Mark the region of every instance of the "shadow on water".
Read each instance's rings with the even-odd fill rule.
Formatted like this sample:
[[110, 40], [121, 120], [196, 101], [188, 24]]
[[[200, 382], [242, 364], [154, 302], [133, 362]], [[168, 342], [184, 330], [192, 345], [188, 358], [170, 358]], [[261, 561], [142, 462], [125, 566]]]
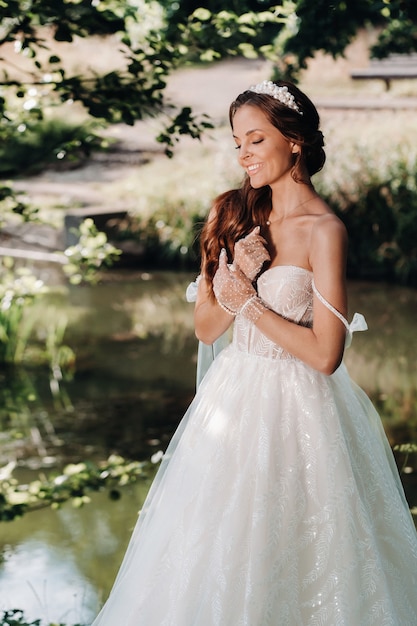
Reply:
[[[51, 387], [48, 373], [37, 368], [0, 371], [0, 435], [2, 439], [0, 465], [14, 458], [18, 460], [20, 479], [32, 480], [50, 468], [81, 460], [103, 460], [113, 452], [129, 458], [146, 459], [157, 450], [165, 448], [194, 393], [196, 342], [193, 332], [192, 305], [185, 302], [185, 287], [193, 277], [187, 274], [168, 273], [146, 274], [128, 270], [108, 275], [103, 283], [94, 287], [78, 287], [49, 298], [43, 305], [65, 311], [68, 321], [65, 342], [75, 350], [77, 361], [75, 374], [59, 382], [59, 389]], [[31, 513], [14, 522], [0, 524], [0, 609], [23, 608], [30, 619], [40, 618], [70, 624], [89, 623], [109, 591], [152, 476], [146, 480], [124, 489], [123, 497], [115, 504], [105, 493], [94, 494], [92, 503], [78, 511], [68, 504], [57, 510], [46, 509]], [[345, 359], [352, 376], [369, 394], [380, 410], [391, 443], [415, 442], [417, 438], [417, 335], [415, 331], [417, 291], [382, 285], [354, 283], [349, 286], [351, 312], [360, 311], [365, 314], [370, 330], [366, 333], [357, 333]], [[417, 498], [413, 467], [410, 461], [404, 480], [410, 505], [416, 506]]]

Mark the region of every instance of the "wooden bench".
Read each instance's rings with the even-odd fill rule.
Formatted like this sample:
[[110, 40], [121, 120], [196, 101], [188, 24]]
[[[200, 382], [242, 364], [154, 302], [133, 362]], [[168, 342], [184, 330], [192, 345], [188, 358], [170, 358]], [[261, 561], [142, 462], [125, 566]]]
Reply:
[[363, 69], [353, 70], [350, 77], [355, 80], [363, 80], [380, 79], [384, 81], [388, 91], [391, 85], [391, 80], [404, 79], [410, 79], [417, 78], [417, 53], [409, 54], [392, 54], [383, 59], [371, 59], [369, 66]]

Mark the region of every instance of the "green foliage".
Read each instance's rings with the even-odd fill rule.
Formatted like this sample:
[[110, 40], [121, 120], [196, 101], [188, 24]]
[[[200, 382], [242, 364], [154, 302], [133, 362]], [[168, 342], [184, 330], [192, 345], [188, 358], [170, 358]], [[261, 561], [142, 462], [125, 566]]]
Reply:
[[294, 5], [294, 11], [297, 16], [297, 22], [292, 33], [285, 40], [284, 49], [293, 65], [289, 67], [291, 71], [285, 70], [286, 58], [282, 67], [285, 74], [297, 73], [299, 68], [305, 68], [307, 59], [313, 57], [316, 51], [322, 50], [335, 56], [342, 54], [345, 48], [355, 36], [359, 27], [378, 15], [375, 3], [371, 0], [362, 0], [338, 1], [330, 3], [326, 0], [317, 0], [313, 2], [306, 0], [298, 0]]
[[[49, 414], [48, 407], [44, 400], [38, 380], [47, 379], [46, 373], [42, 372], [38, 378], [36, 370], [20, 367], [2, 367], [0, 369], [0, 428], [2, 444], [0, 458], [0, 465], [10, 459], [21, 457], [21, 449], [33, 450], [33, 453], [42, 455], [43, 446], [57, 444], [54, 428]], [[49, 388], [53, 398], [54, 411], [58, 412], [68, 405], [68, 398], [64, 391], [60, 389], [61, 377], [57, 376], [56, 379], [49, 379]], [[6, 478], [15, 465], [15, 461], [9, 461], [7, 465], [0, 469], [0, 479]], [[42, 444], [40, 449], [37, 444], [40, 440]]]
[[417, 51], [417, 5], [414, 0], [392, 0], [389, 2], [384, 2], [380, 10], [384, 26], [378, 38], [377, 42], [372, 48], [372, 55], [377, 58], [383, 58], [390, 53], [408, 53]]
[[39, 211], [36, 207], [32, 207], [27, 201], [23, 201], [22, 194], [17, 193], [8, 185], [0, 185], [0, 229], [10, 216], [17, 216], [25, 222], [36, 221], [36, 218]]
[[377, 42], [371, 50], [371, 56], [382, 58], [393, 52], [406, 53], [417, 51], [417, 6], [414, 0], [385, 0], [380, 2], [373, 0], [339, 0], [330, 3], [326, 0], [297, 0], [293, 3], [294, 9], [293, 19], [288, 20], [283, 31], [279, 36], [279, 41], [282, 45], [281, 51], [277, 49], [277, 70], [282, 75], [296, 79], [301, 68], [305, 68], [308, 60], [320, 50], [335, 57], [343, 55], [345, 48], [354, 38], [360, 28], [377, 27], [379, 32]]
[[[63, 344], [66, 325], [66, 321], [58, 316], [44, 311], [42, 316], [47, 326], [43, 336], [43, 348], [34, 355], [33, 346], [37, 339], [34, 335], [35, 326], [39, 321], [36, 310], [42, 296], [51, 291], [29, 268], [16, 266], [12, 258], [4, 256], [0, 261], [0, 363], [22, 363], [29, 352], [31, 360], [48, 363], [53, 373], [73, 365], [74, 355], [71, 349]], [[64, 271], [73, 285], [83, 282], [93, 283], [98, 281], [100, 268], [111, 266], [119, 257], [121, 252], [108, 242], [106, 234], [98, 231], [93, 221], [89, 218], [80, 225], [78, 244], [66, 248], [64, 255], [69, 260], [63, 267]], [[8, 213], [14, 213], [13, 207]]]
[[46, 291], [44, 283], [40, 280], [29, 270], [25, 268], [19, 268], [15, 270], [12, 259], [5, 257], [0, 260], [0, 362], [12, 363], [21, 362], [33, 327], [33, 319], [30, 309], [36, 297]]
[[221, 9], [211, 10], [201, 7], [196, 9], [182, 22], [178, 22], [174, 31], [173, 24], [167, 32], [170, 39], [177, 40], [177, 45], [186, 60], [209, 62], [229, 56], [235, 56], [239, 55], [248, 58], [257, 58], [260, 51], [264, 55], [274, 55], [274, 40], [279, 31], [286, 23], [294, 9], [294, 3], [284, 0], [281, 6], [275, 6], [268, 9], [253, 11], [248, 11], [231, 9], [226, 6]]
[[[80, 102], [90, 116], [112, 123], [121, 122], [132, 125], [135, 121], [167, 111], [164, 93], [167, 75], [188, 56], [188, 46], [198, 31], [200, 22], [196, 21], [188, 31], [186, 43], [181, 43], [184, 32], [173, 41], [166, 38], [167, 26], [163, 13], [155, 21], [155, 6], [161, 7], [158, 3], [136, 0], [126, 3], [104, 0], [99, 3], [79, 2], [75, 3], [57, 2], [28, 3], [24, 0], [16, 0], [11, 3], [0, 3], [0, 17], [3, 31], [0, 47], [12, 43], [22, 59], [11, 62], [9, 55], [4, 55], [3, 64], [3, 94], [0, 100], [0, 113], [5, 121], [23, 117], [29, 111], [31, 116], [41, 118], [44, 107], [66, 102]], [[89, 61], [77, 72], [71, 71], [60, 52], [59, 43], [91, 36], [112, 36], [115, 47], [115, 66], [104, 72], [91, 67]], [[207, 126], [206, 119], [200, 129], [198, 119], [194, 117], [190, 120], [189, 132], [195, 137]], [[187, 132], [187, 114], [184, 108], [180, 128], [181, 132]], [[21, 99], [22, 112], [16, 116], [16, 99]], [[41, 97], [34, 103], [33, 90]], [[174, 125], [179, 112], [173, 112]]]
[[[414, 455], [417, 454], [417, 444], [413, 443], [406, 443], [402, 444], [394, 445], [393, 450], [403, 457], [401, 468], [401, 471], [404, 472], [408, 465], [410, 455]], [[415, 514], [415, 511], [412, 513]]]
[[417, 158], [403, 157], [399, 155], [390, 165], [387, 172], [370, 171], [368, 176], [357, 180], [355, 190], [353, 194], [338, 186], [328, 197], [329, 203], [339, 215], [346, 225], [351, 242], [348, 260], [348, 275], [358, 278], [384, 279], [417, 287]]
[[24, 362], [28, 358], [33, 361], [49, 364], [53, 376], [61, 374], [61, 368], [71, 367], [75, 358], [71, 349], [63, 344], [66, 325], [66, 321], [47, 309], [42, 311], [42, 318], [45, 324], [42, 347], [35, 351], [33, 347], [37, 340], [34, 334], [35, 325], [39, 322], [39, 315], [36, 314], [38, 305], [42, 296], [49, 292], [49, 288], [30, 270], [25, 267], [15, 267], [13, 259], [4, 256], [0, 261], [0, 364], [15, 364]]
[[65, 255], [69, 261], [63, 268], [71, 283], [75, 285], [82, 282], [93, 283], [98, 280], [98, 270], [104, 266], [110, 267], [119, 258], [121, 251], [108, 242], [107, 235], [103, 232], [98, 231], [92, 219], [88, 218], [82, 222], [78, 233], [79, 237], [78, 243], [65, 249]]
[[[5, 611], [4, 611], [2, 616], [0, 616], [0, 626], [42, 626], [42, 623], [40, 619], [38, 619], [29, 622], [25, 617], [24, 612], [18, 609], [14, 609]], [[44, 626], [66, 626], [62, 623], [59, 624], [50, 622], [48, 625], [44, 624]], [[72, 626], [83, 626], [80, 624], [75, 624]]]
[[4, 611], [2, 618], [0, 622], [0, 626], [40, 626], [41, 622], [37, 620], [29, 622], [25, 619], [24, 614], [21, 610], [16, 609], [8, 611]]
[[196, 118], [192, 115], [192, 111], [190, 107], [184, 107], [182, 110], [158, 136], [157, 141], [165, 145], [165, 154], [170, 158], [174, 156], [173, 148], [179, 140], [181, 135], [187, 134], [194, 138], [200, 139], [203, 129], [213, 128], [213, 124], [208, 121], [208, 116], [204, 115], [203, 114], [201, 123], [196, 123]]
[[61, 474], [40, 478], [27, 484], [19, 484], [12, 474], [14, 464], [4, 467], [0, 474], [0, 521], [11, 521], [28, 512], [46, 507], [59, 508], [63, 503], [71, 501], [74, 507], [78, 508], [90, 502], [89, 493], [99, 491], [107, 487], [110, 500], [118, 500], [121, 496], [121, 488], [136, 481], [149, 479], [152, 462], [129, 461], [117, 456], [111, 456], [108, 460], [97, 465], [91, 462], [80, 463], [66, 466]]
[[61, 167], [65, 164], [77, 165], [88, 157], [94, 151], [101, 150], [106, 147], [106, 142], [95, 133], [94, 128], [91, 124], [75, 125], [68, 122], [56, 119], [44, 120], [28, 119], [24, 122], [25, 116], [20, 116], [16, 120], [4, 122], [0, 131], [0, 177], [12, 176], [37, 173], [49, 165]]
[[164, 208], [157, 209], [151, 216], [147, 217], [136, 215], [123, 222], [119, 234], [120, 240], [127, 239], [134, 240], [142, 251], [141, 258], [141, 264], [154, 268], [171, 268], [175, 267], [183, 269], [196, 267], [199, 255], [197, 236], [199, 227], [203, 224], [203, 217], [193, 209], [181, 203], [171, 206], [168, 201]]

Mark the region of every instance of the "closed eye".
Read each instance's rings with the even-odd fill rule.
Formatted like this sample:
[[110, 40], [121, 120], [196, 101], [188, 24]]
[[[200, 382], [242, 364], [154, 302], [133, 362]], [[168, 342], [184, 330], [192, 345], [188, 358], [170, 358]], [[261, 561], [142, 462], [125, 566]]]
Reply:
[[[263, 139], [256, 140], [251, 143], [253, 144], [260, 144], [265, 139], [261, 138]], [[236, 145], [235, 148], [237, 150], [239, 150], [241, 147], [241, 145]]]

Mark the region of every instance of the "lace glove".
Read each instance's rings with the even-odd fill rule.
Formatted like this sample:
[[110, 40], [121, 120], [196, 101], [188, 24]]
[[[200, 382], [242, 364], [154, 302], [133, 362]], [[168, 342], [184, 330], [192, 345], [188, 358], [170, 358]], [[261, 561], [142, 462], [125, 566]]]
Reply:
[[239, 268], [235, 268], [228, 266], [226, 252], [223, 248], [219, 258], [219, 267], [213, 279], [213, 287], [214, 293], [219, 304], [225, 311], [232, 315], [241, 314], [252, 323], [256, 323], [261, 316], [267, 309], [259, 297], [251, 282]]
[[257, 226], [245, 237], [237, 241], [234, 247], [234, 255], [233, 266], [237, 266], [252, 282], [259, 273], [264, 263], [270, 260], [270, 256], [266, 248], [266, 241], [260, 234], [260, 227]]

